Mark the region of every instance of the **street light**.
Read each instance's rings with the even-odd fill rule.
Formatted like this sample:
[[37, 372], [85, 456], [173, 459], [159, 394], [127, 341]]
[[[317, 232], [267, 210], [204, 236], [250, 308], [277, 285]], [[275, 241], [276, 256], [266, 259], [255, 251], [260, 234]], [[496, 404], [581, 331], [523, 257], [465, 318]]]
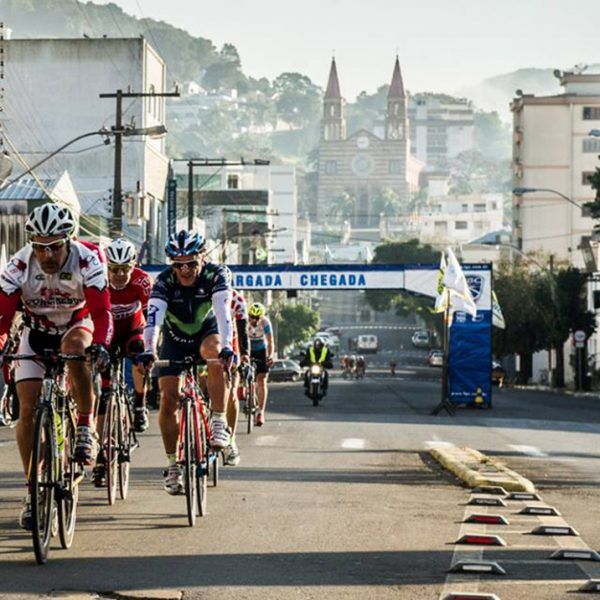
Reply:
[[[542, 192], [546, 192], [555, 194], [559, 196], [571, 204], [581, 209], [583, 208], [581, 205], [575, 202], [571, 199], [562, 193], [556, 190], [547, 188], [516, 187], [512, 189], [512, 193], [516, 196], [522, 197], [524, 195], [529, 193]], [[600, 135], [600, 129], [599, 132]]]

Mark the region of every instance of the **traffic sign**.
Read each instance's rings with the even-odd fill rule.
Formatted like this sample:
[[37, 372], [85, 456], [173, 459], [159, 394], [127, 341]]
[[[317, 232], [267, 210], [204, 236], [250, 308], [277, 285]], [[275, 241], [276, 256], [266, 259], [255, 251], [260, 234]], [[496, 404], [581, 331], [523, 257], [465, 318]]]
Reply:
[[584, 331], [582, 330], [578, 330], [573, 333], [573, 338], [575, 343], [575, 347], [578, 348], [583, 348], [586, 340], [586, 335]]

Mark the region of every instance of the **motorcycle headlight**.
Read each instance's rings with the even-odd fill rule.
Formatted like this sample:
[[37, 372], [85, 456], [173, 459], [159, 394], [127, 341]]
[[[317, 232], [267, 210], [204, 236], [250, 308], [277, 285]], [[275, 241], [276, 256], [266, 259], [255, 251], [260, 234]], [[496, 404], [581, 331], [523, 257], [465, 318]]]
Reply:
[[321, 367], [318, 365], [312, 365], [311, 368], [311, 374], [315, 375], [319, 375], [321, 372]]

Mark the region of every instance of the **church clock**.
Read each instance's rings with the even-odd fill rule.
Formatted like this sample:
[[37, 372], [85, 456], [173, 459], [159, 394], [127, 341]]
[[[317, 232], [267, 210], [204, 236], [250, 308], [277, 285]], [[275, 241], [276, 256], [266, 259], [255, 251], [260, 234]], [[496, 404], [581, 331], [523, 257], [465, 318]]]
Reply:
[[373, 158], [370, 154], [365, 153], [361, 153], [354, 156], [351, 163], [351, 168], [353, 173], [358, 177], [366, 177], [370, 176], [373, 172], [375, 168], [375, 162]]

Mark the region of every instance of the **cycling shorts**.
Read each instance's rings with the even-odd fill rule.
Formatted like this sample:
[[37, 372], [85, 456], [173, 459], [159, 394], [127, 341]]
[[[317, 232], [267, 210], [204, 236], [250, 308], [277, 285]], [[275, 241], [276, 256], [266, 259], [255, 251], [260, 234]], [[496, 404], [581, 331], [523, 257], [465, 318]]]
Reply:
[[[75, 323], [66, 331], [62, 334], [58, 335], [49, 334], [29, 327], [24, 327], [22, 333], [18, 349], [16, 353], [25, 355], [36, 354], [41, 354], [45, 350], [60, 350], [62, 339], [73, 330], [78, 329], [83, 329], [92, 333], [94, 329], [93, 322], [88, 315], [85, 318]], [[43, 379], [45, 371], [44, 364], [31, 360], [24, 360], [22, 361], [15, 361], [15, 366], [14, 379], [17, 383], [21, 381], [35, 379]]]
[[[162, 342], [159, 349], [158, 360], [182, 360], [188, 357], [192, 357], [200, 359], [200, 347], [203, 340], [208, 336], [219, 333], [216, 317], [212, 316], [205, 319], [201, 329], [198, 334], [192, 337], [185, 337], [176, 335], [167, 327], [163, 327], [162, 336]], [[170, 366], [158, 368], [158, 377], [169, 376], [178, 376], [184, 371], [183, 367]]]
[[253, 350], [251, 352], [251, 360], [255, 363], [256, 367], [256, 374], [265, 374], [269, 372], [269, 366], [267, 360], [267, 352], [266, 347], [265, 349]]

